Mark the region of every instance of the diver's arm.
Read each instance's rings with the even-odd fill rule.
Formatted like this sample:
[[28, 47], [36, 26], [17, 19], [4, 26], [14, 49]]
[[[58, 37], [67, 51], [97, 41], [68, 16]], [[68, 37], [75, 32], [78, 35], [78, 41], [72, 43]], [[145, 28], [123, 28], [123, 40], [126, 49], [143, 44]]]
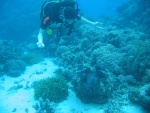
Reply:
[[43, 35], [44, 29], [40, 28], [38, 35], [38, 39], [37, 46], [40, 48], [46, 47], [45, 46], [43, 42]]
[[99, 28], [102, 28], [98, 25], [100, 25], [100, 23], [96, 21], [97, 22], [93, 22], [83, 17], [81, 17], [81, 21], [82, 21], [88, 24], [95, 26]]

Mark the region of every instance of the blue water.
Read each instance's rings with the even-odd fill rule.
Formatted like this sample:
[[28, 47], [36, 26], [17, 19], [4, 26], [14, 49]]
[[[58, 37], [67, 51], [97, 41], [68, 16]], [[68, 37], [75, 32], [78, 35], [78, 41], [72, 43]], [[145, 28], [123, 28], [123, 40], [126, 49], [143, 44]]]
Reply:
[[78, 2], [82, 12], [86, 15], [92, 18], [96, 19], [100, 19], [102, 17], [110, 17], [115, 16], [117, 15], [116, 8], [122, 4], [127, 2], [129, 0], [78, 0]]
[[43, 0], [37, 0], [39, 1], [33, 0], [34, 1], [28, 0], [17, 0], [13, 1], [9, 0], [11, 1], [5, 1], [1, 2], [0, 20], [0, 30], [1, 32], [0, 37], [3, 39], [7, 39], [19, 41], [25, 40], [31, 35], [38, 29], [39, 29], [40, 23], [39, 15], [40, 13], [41, 6], [43, 2]]

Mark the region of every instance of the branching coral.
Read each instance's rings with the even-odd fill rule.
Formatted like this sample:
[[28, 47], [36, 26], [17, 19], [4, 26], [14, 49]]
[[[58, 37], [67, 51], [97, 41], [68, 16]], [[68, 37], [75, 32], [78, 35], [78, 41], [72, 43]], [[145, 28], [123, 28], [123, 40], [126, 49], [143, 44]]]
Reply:
[[66, 80], [65, 81], [64, 77], [60, 76], [56, 77], [55, 77], [43, 79], [35, 83], [34, 90], [35, 99], [37, 99], [41, 97], [45, 100], [48, 99], [53, 102], [58, 102], [62, 101], [67, 97], [68, 93], [68, 88]]

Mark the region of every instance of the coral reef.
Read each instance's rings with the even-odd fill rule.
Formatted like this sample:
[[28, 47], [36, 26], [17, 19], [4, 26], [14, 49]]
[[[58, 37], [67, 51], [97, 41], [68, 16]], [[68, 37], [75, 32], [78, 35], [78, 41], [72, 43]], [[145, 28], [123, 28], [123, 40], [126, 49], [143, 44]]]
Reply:
[[5, 63], [9, 60], [12, 59], [18, 59], [20, 56], [22, 52], [20, 48], [17, 46], [15, 45], [18, 45], [14, 43], [16, 42], [10, 41], [0, 40], [0, 63], [4, 64]]
[[[118, 95], [125, 96], [122, 94], [127, 93], [126, 91], [130, 86], [135, 87], [133, 86], [139, 87], [141, 81], [146, 81], [147, 77], [149, 77], [148, 71], [150, 66], [149, 63], [149, 42], [147, 39], [147, 34], [130, 28], [124, 28], [120, 29], [120, 26], [109, 26], [104, 28], [98, 32], [97, 29], [91, 27], [87, 25], [80, 25], [78, 31], [79, 35], [76, 41], [67, 44], [63, 43], [57, 48], [67, 46], [67, 48], [63, 52], [55, 56], [57, 57], [56, 63], [63, 67], [59, 72], [59, 74], [64, 76], [68, 81], [71, 81], [75, 92], [82, 102], [87, 103], [92, 103], [101, 104], [108, 103], [108, 100], [114, 100]], [[110, 104], [111, 108], [108, 108], [110, 113], [115, 106]], [[120, 111], [119, 106], [115, 109]], [[124, 105], [122, 101], [118, 101], [123, 105]], [[126, 97], [123, 101], [127, 101]], [[114, 95], [115, 92], [119, 93]], [[84, 31], [81, 33], [80, 31]]]
[[25, 71], [26, 67], [26, 63], [24, 61], [20, 60], [8, 60], [4, 65], [3, 69], [5, 73], [9, 76], [14, 77], [18, 77], [19, 76]]
[[124, 56], [124, 53], [119, 52], [118, 50], [111, 45], [107, 44], [109, 45], [103, 46], [101, 46], [101, 47], [94, 50], [93, 51], [91, 54], [91, 63], [96, 66], [100, 68], [100, 69], [105, 71], [107, 70], [118, 75], [120, 72], [121, 74], [121, 69]]
[[39, 98], [39, 102], [34, 104], [32, 107], [36, 110], [36, 113], [55, 113], [55, 109], [56, 105], [55, 104], [51, 102], [47, 99], [45, 101], [41, 98]]
[[[149, 18], [150, 12], [150, 1], [146, 0], [139, 0], [135, 1], [133, 0], [129, 0], [128, 3], [124, 4], [123, 5], [119, 7], [117, 11], [119, 12], [120, 16], [118, 19], [119, 20], [118, 25], [119, 26], [120, 26], [123, 27], [124, 25], [130, 27], [134, 28], [135, 29], [137, 29], [143, 30], [143, 32], [145, 32], [149, 34], [150, 33], [148, 29], [149, 29], [150, 17]], [[122, 23], [119, 25], [120, 21]], [[139, 26], [137, 27], [135, 28], [135, 27], [135, 26]]]
[[65, 81], [64, 77], [60, 76], [56, 76], [58, 77], [55, 77], [43, 79], [35, 83], [34, 87], [34, 91], [35, 99], [37, 99], [41, 97], [45, 100], [48, 99], [51, 101], [49, 102], [60, 102], [64, 100], [64, 98], [65, 100], [68, 94], [68, 88], [66, 80]]
[[61, 57], [62, 54], [70, 50], [69, 49], [67, 46], [59, 46], [56, 51], [55, 53], [57, 57]]
[[108, 79], [103, 80], [105, 79], [100, 78], [95, 75], [89, 74], [85, 74], [87, 75], [82, 75], [82, 76], [78, 82], [79, 83], [76, 83], [75, 87], [75, 91], [77, 95], [81, 100], [82, 102], [86, 103], [90, 103], [103, 104], [107, 102], [111, 95], [111, 86], [107, 80]]
[[20, 59], [21, 59], [28, 65], [32, 65], [40, 62], [41, 60], [42, 62], [42, 58], [39, 54], [33, 53], [28, 53], [21, 55]]
[[136, 89], [136, 88], [130, 91], [129, 95], [129, 99], [134, 103], [138, 104], [147, 109], [150, 110], [150, 106], [149, 108], [150, 104], [150, 84], [146, 84], [148, 85], [145, 85], [140, 88]]
[[140, 44], [138, 43], [133, 46], [137, 47], [135, 48], [136, 52], [132, 54], [132, 52], [130, 52], [131, 56], [129, 55], [127, 58], [126, 64], [124, 66], [124, 70], [126, 74], [132, 74], [137, 81], [142, 81], [143, 79], [146, 75], [146, 70], [150, 68], [150, 62], [149, 64], [150, 59], [149, 57], [150, 53], [148, 48], [150, 47], [150, 43], [149, 41], [147, 42], [148, 41], [144, 42], [143, 40], [142, 45], [140, 42]]
[[[69, 37], [63, 35], [59, 44], [57, 39], [53, 38], [50, 39], [48, 47], [46, 51], [45, 55], [51, 57], [51, 56], [56, 57], [55, 63], [61, 67], [57, 70], [56, 74], [64, 76], [67, 81], [72, 83], [74, 91], [81, 101], [85, 103], [93, 103], [100, 104], [109, 103], [110, 105], [106, 111], [107, 112], [121, 112], [120, 106], [117, 103], [119, 99], [119, 104], [123, 105], [122, 99], [126, 102], [127, 98], [121, 98], [126, 95], [130, 88], [141, 88], [136, 92], [130, 93], [130, 99], [133, 103], [135, 98], [141, 106], [146, 107], [146, 102], [149, 106], [148, 96], [144, 96], [143, 100], [138, 98], [141, 96], [142, 87], [144, 87], [144, 84], [148, 84], [150, 80], [150, 65], [149, 61], [150, 51], [149, 53], [150, 43], [149, 39], [150, 35], [149, 28], [150, 19], [149, 15], [150, 11], [150, 2], [147, 0], [130, 0], [125, 4], [124, 4], [118, 8], [119, 14], [117, 18], [109, 19], [104, 20], [104, 25], [102, 29], [97, 29], [96, 27], [80, 22], [75, 24], [75, 29], [76, 33], [74, 33]], [[36, 99], [42, 97], [44, 100], [49, 99], [50, 101], [59, 102], [61, 97], [54, 97], [54, 94], [58, 96], [59, 91], [51, 93], [49, 92], [54, 90], [50, 88], [56, 86], [53, 86], [51, 78], [48, 78], [48, 80], [43, 80], [36, 83], [35, 91], [35, 95]], [[149, 95], [149, 87], [145, 92], [145, 94]], [[117, 101], [113, 105], [110, 101], [111, 100], [112, 102]], [[49, 88], [52, 90], [45, 90]], [[67, 89], [66, 91], [65, 95], [67, 95]], [[120, 98], [116, 98], [119, 96]]]
[[[55, 63], [60, 66], [60, 69], [56, 71], [56, 77], [48, 78], [39, 81], [34, 84], [35, 99], [39, 99], [39, 103], [35, 104], [34, 107], [37, 113], [54, 113], [52, 102], [56, 102], [57, 103], [62, 101], [67, 98], [68, 92], [68, 87], [67, 82], [69, 82], [73, 85], [72, 89], [80, 100], [85, 103], [90, 103], [103, 104], [108, 103], [108, 106], [105, 112], [110, 113], [122, 113], [121, 108], [124, 104], [125, 101], [130, 101], [137, 104], [150, 111], [150, 83], [150, 50], [149, 52], [150, 44], [150, 15], [150, 0], [130, 0], [118, 8], [117, 10], [119, 14], [116, 18], [111, 18], [103, 20], [103, 29], [98, 29], [97, 27], [86, 24], [81, 22], [77, 22], [74, 26], [75, 33], [72, 33], [70, 37], [64, 35], [58, 38], [49, 38], [48, 40], [44, 40], [46, 47], [46, 48], [40, 50], [36, 48], [35, 40], [36, 36], [30, 37], [30, 40], [34, 40], [30, 46], [27, 41], [24, 45], [28, 45], [28, 48], [24, 48], [25, 51], [23, 55], [19, 46], [12, 41], [0, 40], [0, 69], [1, 77], [5, 73], [9, 76], [13, 77], [17, 77], [21, 75], [25, 69], [26, 65], [31, 65], [37, 63], [42, 60], [41, 57], [42, 55], [48, 57], [54, 57], [57, 59], [54, 59]], [[38, 75], [43, 74], [46, 70], [34, 72]], [[21, 88], [23, 86], [20, 85], [12, 87], [13, 90]], [[24, 37], [20, 31], [19, 37]], [[128, 92], [130, 94], [127, 96]]]

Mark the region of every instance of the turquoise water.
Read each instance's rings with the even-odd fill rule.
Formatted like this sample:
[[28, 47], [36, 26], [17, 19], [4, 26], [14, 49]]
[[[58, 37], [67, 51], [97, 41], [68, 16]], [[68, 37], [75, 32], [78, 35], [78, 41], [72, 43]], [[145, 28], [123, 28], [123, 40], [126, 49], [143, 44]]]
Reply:
[[129, 0], [120, 0], [122, 1], [118, 0], [112, 0], [114, 1], [110, 0], [105, 1], [107, 0], [99, 0], [101, 1], [95, 0], [90, 1], [92, 0], [81, 0], [83, 1], [78, 0], [78, 2], [81, 7], [81, 11], [92, 18], [96, 19], [100, 19], [102, 17], [110, 17], [115, 16], [117, 15], [116, 8], [122, 4], [127, 2]]

